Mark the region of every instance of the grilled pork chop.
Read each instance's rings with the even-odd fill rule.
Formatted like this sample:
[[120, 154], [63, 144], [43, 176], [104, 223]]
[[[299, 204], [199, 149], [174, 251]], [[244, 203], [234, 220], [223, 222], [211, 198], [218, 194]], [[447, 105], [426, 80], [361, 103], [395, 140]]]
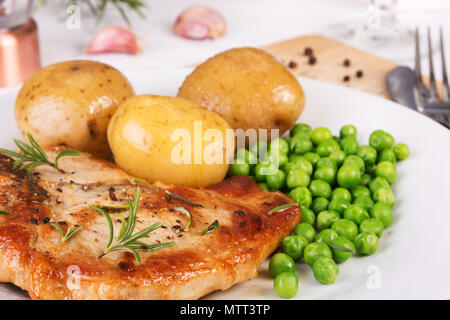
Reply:
[[[33, 182], [28, 179], [25, 172], [12, 170], [13, 159], [0, 154], [0, 210], [11, 211], [10, 215], [0, 215], [0, 282], [11, 282], [26, 290], [33, 299], [196, 299], [215, 290], [225, 290], [234, 284], [246, 281], [257, 275], [257, 267], [279, 244], [280, 240], [290, 232], [300, 219], [300, 208], [296, 206], [269, 215], [268, 211], [275, 207], [293, 201], [280, 192], [265, 192], [247, 177], [237, 176], [203, 189], [196, 189], [158, 184], [134, 183], [131, 177], [111, 163], [84, 154], [80, 157], [65, 157], [60, 159], [60, 167], [65, 170], [65, 175], [46, 165], [33, 169]], [[149, 238], [142, 240], [151, 244], [175, 241], [173, 246], [152, 250], [139, 250], [142, 261], [139, 266], [132, 254], [124, 251], [112, 252], [100, 257], [108, 242], [109, 230], [105, 217], [88, 206], [93, 204], [112, 205], [125, 205], [125, 198], [133, 198], [138, 184], [141, 190], [136, 229], [138, 231], [158, 221], [164, 222], [164, 226], [149, 234]], [[61, 233], [49, 222], [57, 222], [65, 230], [69, 227], [83, 226], [82, 230], [65, 242], [61, 242]], [[193, 214], [193, 225], [187, 230], [188, 217], [170, 209], [175, 206], [183, 206]], [[127, 216], [128, 212], [110, 213], [116, 234], [120, 228], [119, 216]], [[221, 227], [208, 234], [201, 235], [201, 231], [217, 219]], [[205, 207], [199, 207], [190, 205], [167, 194], [167, 190]], [[46, 150], [52, 160], [61, 149]]]

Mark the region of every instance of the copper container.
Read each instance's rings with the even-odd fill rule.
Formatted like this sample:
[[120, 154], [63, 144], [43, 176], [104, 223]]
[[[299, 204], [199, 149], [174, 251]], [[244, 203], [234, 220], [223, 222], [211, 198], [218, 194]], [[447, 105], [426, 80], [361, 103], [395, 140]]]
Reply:
[[10, 2], [6, 0], [0, 0], [0, 87], [6, 87], [15, 85], [24, 81], [40, 68], [40, 61], [37, 31], [37, 26], [33, 19], [29, 16], [29, 11], [32, 1], [30, 1], [28, 7], [22, 10], [14, 6], [19, 2]]

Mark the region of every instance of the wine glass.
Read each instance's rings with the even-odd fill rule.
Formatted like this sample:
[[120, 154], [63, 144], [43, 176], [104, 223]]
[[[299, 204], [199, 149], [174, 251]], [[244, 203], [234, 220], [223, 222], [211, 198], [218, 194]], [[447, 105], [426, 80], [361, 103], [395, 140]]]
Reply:
[[325, 31], [325, 35], [385, 58], [399, 61], [411, 58], [413, 53], [414, 35], [413, 30], [402, 24], [398, 21], [395, 11], [395, 6], [398, 0], [370, 0], [366, 10], [365, 17], [357, 21], [351, 21], [328, 26]]

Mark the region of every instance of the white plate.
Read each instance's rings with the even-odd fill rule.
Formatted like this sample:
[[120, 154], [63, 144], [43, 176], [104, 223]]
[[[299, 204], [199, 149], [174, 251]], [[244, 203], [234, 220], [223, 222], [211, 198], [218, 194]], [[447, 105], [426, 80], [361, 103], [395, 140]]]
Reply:
[[[402, 299], [407, 298], [446, 299], [450, 297], [450, 131], [422, 115], [387, 100], [354, 90], [304, 78], [300, 79], [306, 93], [306, 107], [299, 120], [313, 126], [327, 126], [336, 134], [342, 125], [350, 123], [356, 125], [359, 131], [358, 140], [362, 143], [367, 144], [369, 134], [375, 129], [383, 129], [391, 133], [397, 141], [407, 143], [411, 150], [411, 157], [397, 165], [398, 179], [393, 188], [397, 200], [394, 209], [395, 223], [384, 232], [378, 252], [370, 257], [355, 257], [340, 266], [340, 274], [335, 284], [329, 286], [321, 285], [315, 280], [309, 267], [302, 263], [298, 264], [297, 271], [300, 281], [297, 299]], [[175, 95], [189, 69], [148, 69], [139, 71], [124, 72], [132, 83], [137, 93], [147, 93], [165, 95]], [[224, 292], [218, 292], [208, 295], [206, 299], [273, 299], [278, 298], [272, 289], [272, 280], [267, 271], [267, 261], [261, 266], [258, 278], [235, 286]], [[20, 136], [14, 120], [13, 108], [16, 91], [0, 97], [2, 112], [0, 123], [0, 147], [13, 147], [12, 138]], [[0, 298], [19, 299], [27, 296], [10, 285], [0, 284]]]

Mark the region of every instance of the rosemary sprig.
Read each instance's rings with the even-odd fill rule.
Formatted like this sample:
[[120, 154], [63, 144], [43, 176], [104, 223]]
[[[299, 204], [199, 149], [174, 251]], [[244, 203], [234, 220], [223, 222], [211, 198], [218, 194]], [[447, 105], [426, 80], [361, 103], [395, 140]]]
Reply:
[[188, 223], [185, 229], [186, 229], [186, 232], [192, 225], [193, 219], [192, 214], [185, 208], [180, 206], [176, 206], [172, 208], [172, 209], [178, 212], [185, 214], [188, 218]]
[[134, 234], [133, 233], [136, 225], [137, 217], [137, 213], [140, 195], [140, 189], [138, 186], [135, 197], [133, 202], [128, 199], [127, 200], [129, 207], [129, 214], [128, 219], [121, 217], [120, 218], [122, 225], [116, 238], [114, 241], [114, 227], [110, 216], [100, 206], [91, 206], [91, 208], [101, 213], [106, 218], [110, 232], [109, 239], [107, 246], [103, 252], [99, 257], [100, 258], [109, 253], [115, 251], [127, 251], [133, 254], [138, 264], [142, 263], [141, 262], [140, 256], [137, 250], [149, 249], [153, 251], [155, 249], [169, 246], [174, 244], [174, 241], [158, 244], [147, 244], [138, 240], [140, 239], [149, 237], [149, 233], [163, 226], [163, 222], [158, 222]]
[[56, 223], [51, 223], [49, 224], [56, 228], [57, 228], [61, 234], [61, 238], [62, 242], [65, 242], [78, 232], [84, 228], [81, 226], [78, 227], [73, 230], [71, 230], [71, 227], [68, 228], [66, 232], [64, 232], [64, 231], [60, 225]]
[[268, 214], [270, 215], [277, 212], [281, 212], [289, 208], [294, 206], [298, 206], [298, 204], [296, 203], [286, 203], [288, 204], [281, 205], [274, 208], [269, 211]]
[[[103, 18], [108, 4], [112, 4], [118, 11], [123, 19], [129, 27], [131, 27], [131, 23], [126, 13], [127, 11], [132, 10], [136, 12], [142, 19], [145, 19], [145, 15], [142, 11], [146, 6], [145, 2], [140, 0], [76, 0], [72, 0], [69, 2], [73, 5], [78, 5], [81, 3], [85, 4], [96, 18], [96, 25], [98, 25]], [[38, 0], [34, 10], [36, 10], [43, 6], [47, 4], [47, 0]]]
[[11, 214], [11, 212], [4, 210], [0, 210], [0, 214], [9, 215]]
[[204, 205], [199, 203], [195, 203], [187, 199], [186, 199], [179, 195], [173, 193], [167, 190], [165, 190], [166, 193], [172, 197], [173, 197], [188, 204], [192, 206], [200, 207], [204, 207]]
[[60, 168], [58, 162], [61, 157], [68, 156], [81, 156], [80, 152], [73, 150], [65, 150], [59, 153], [55, 159], [55, 162], [50, 161], [44, 151], [32, 136], [30, 133], [27, 133], [27, 137], [29, 141], [29, 145], [23, 141], [16, 139], [13, 140], [17, 146], [23, 153], [20, 153], [5, 149], [0, 148], [0, 152], [4, 153], [18, 159], [13, 163], [13, 169], [27, 170], [27, 173], [31, 180], [33, 180], [31, 176], [31, 171], [35, 168], [42, 165], [48, 165], [54, 168], [60, 172], [65, 174], [65, 171]]
[[218, 220], [215, 220], [211, 225], [204, 229], [200, 232], [203, 235], [205, 235], [210, 233], [219, 228], [220, 225], [219, 224]]

